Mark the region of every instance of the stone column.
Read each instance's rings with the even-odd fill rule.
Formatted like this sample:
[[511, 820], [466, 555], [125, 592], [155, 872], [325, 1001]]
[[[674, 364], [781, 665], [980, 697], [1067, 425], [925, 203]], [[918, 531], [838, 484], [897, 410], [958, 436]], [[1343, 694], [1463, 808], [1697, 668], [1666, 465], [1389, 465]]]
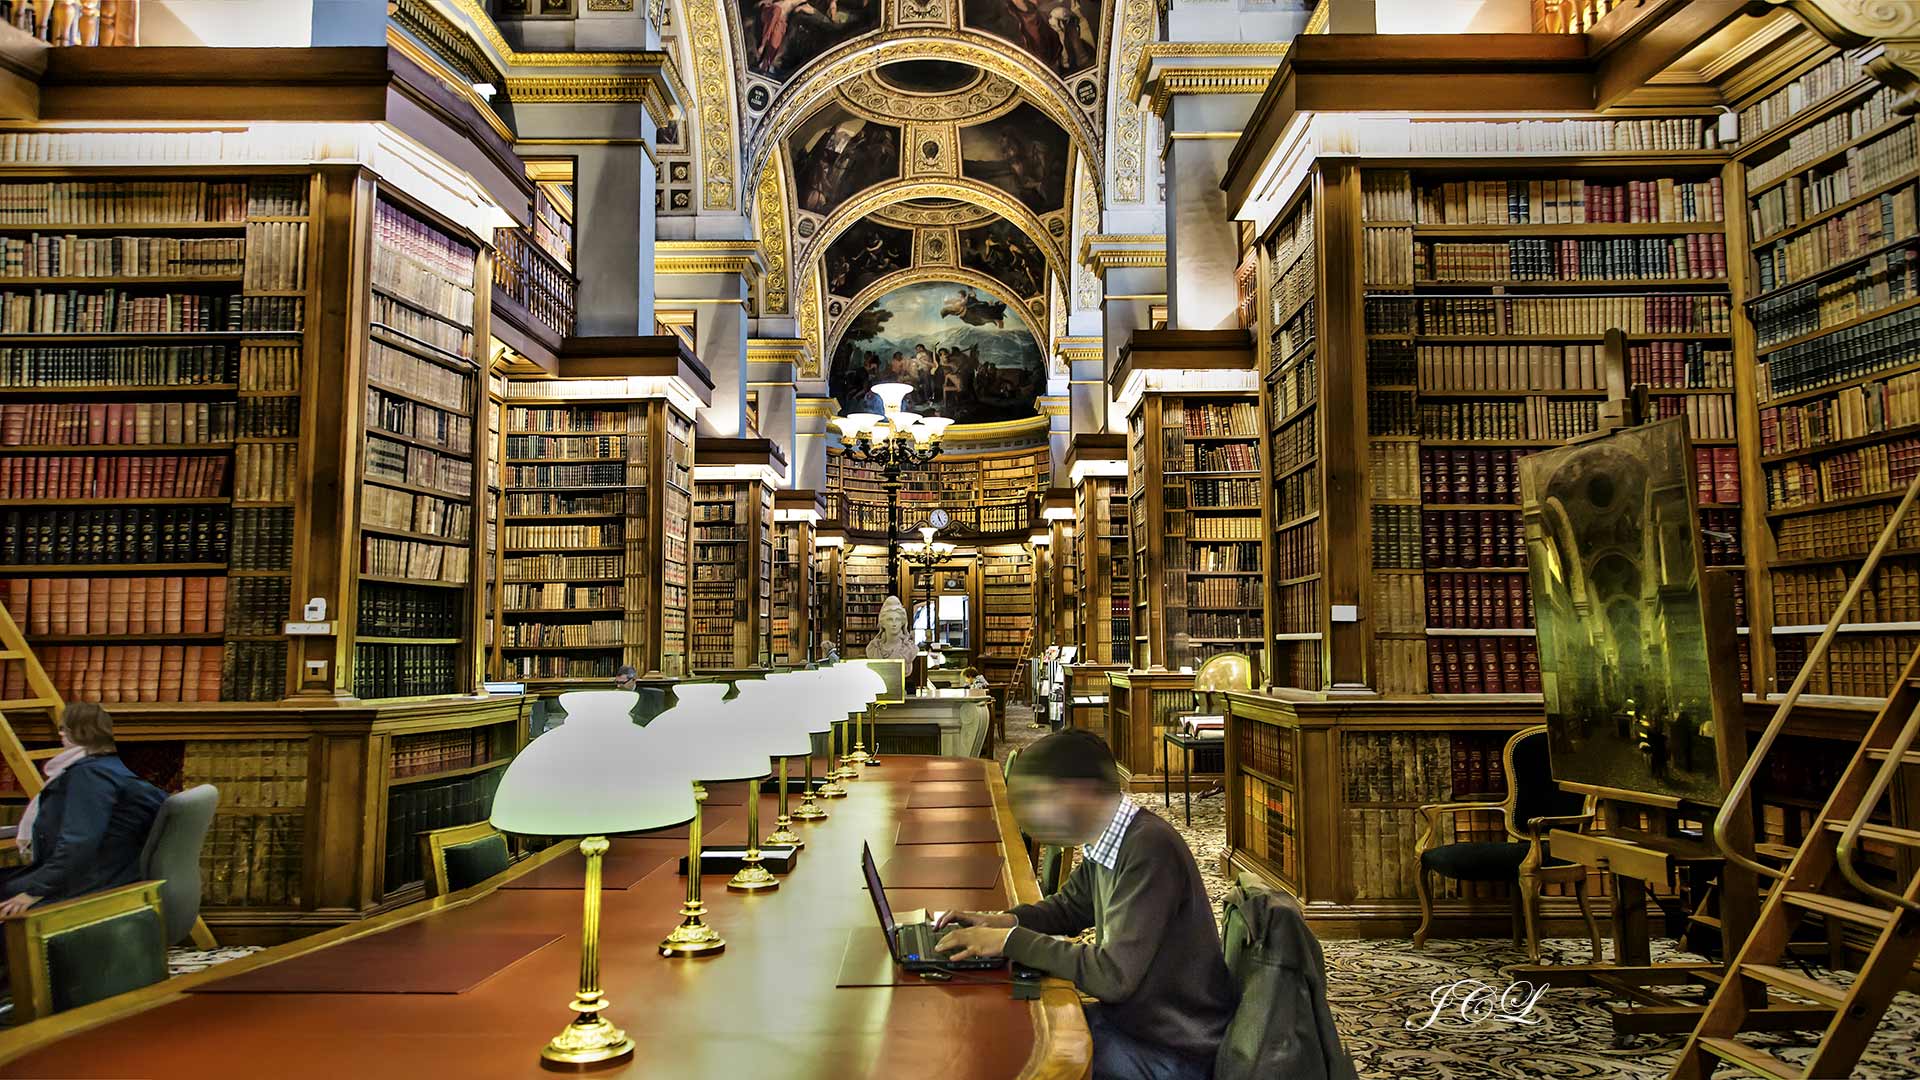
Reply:
[[795, 456], [791, 461], [792, 487], [825, 492], [827, 488], [827, 452], [831, 435], [830, 420], [838, 414], [838, 404], [830, 397], [804, 397], [796, 400]]
[[778, 447], [788, 464], [787, 487], [795, 487], [797, 443], [797, 406], [796, 373], [807, 348], [804, 340], [753, 338], [747, 342], [747, 388], [758, 400], [758, 433]]
[[1103, 352], [1096, 369], [1090, 357], [1073, 367], [1072, 386], [1076, 417], [1084, 413], [1090, 418], [1074, 430], [1124, 432], [1127, 420], [1113, 408], [1106, 379], [1118, 361], [1119, 350], [1127, 344], [1135, 330], [1152, 328], [1155, 311], [1167, 304], [1166, 237], [1155, 234], [1105, 234], [1088, 237], [1082, 257], [1102, 280]]
[[699, 434], [730, 439], [744, 436], [747, 371], [748, 318], [754, 282], [765, 269], [756, 240], [715, 240], [661, 240], [656, 242], [657, 311], [691, 316], [695, 353], [711, 373], [714, 387], [713, 404], [698, 417]]

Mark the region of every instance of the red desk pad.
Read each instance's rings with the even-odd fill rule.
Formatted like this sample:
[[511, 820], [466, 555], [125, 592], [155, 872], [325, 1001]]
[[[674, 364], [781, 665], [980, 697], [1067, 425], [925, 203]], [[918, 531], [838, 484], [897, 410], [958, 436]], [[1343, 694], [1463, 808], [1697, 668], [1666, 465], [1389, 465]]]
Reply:
[[900, 773], [890, 772], [886, 775], [910, 775], [913, 782], [947, 782], [982, 779], [985, 773], [986, 761], [980, 759], [916, 761], [910, 758], [890, 759], [896, 765], [882, 766], [889, 769], [898, 766]]
[[922, 782], [914, 785], [907, 805], [908, 809], [946, 808], [957, 807], [992, 807], [991, 793], [983, 782], [958, 782], [938, 783]]
[[450, 933], [424, 920], [191, 988], [193, 993], [406, 994], [462, 994], [538, 950], [560, 939], [558, 933], [475, 932], [470, 930]]
[[906, 810], [895, 839], [896, 845], [959, 843], [995, 843], [1001, 839], [998, 823], [989, 811], [970, 808]]
[[[624, 851], [615, 847], [602, 858], [602, 890], [626, 890], [664, 863], [677, 856], [672, 852]], [[576, 851], [553, 860], [501, 886], [505, 889], [583, 889], [585, 868], [584, 858]]]
[[847, 931], [847, 942], [835, 985], [839, 988], [882, 987], [951, 987], [967, 985], [1008, 985], [1011, 981], [1011, 967], [954, 972], [950, 981], [924, 979], [918, 973], [910, 972], [894, 962], [882, 931], [875, 925]]
[[880, 867], [880, 878], [887, 889], [959, 889], [976, 890], [991, 889], [1000, 885], [1003, 862], [998, 853], [982, 855], [944, 856], [899, 855], [889, 859]]

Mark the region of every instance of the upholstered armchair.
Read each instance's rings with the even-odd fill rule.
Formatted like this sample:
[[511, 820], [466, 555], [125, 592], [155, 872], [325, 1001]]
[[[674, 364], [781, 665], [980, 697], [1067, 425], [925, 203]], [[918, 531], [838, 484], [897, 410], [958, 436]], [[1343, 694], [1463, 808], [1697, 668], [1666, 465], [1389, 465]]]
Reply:
[[[1460, 881], [1504, 882], [1514, 886], [1514, 940], [1518, 942], [1523, 928], [1530, 962], [1539, 962], [1538, 905], [1542, 886], [1570, 882], [1588, 929], [1595, 962], [1600, 958], [1599, 931], [1589, 905], [1586, 866], [1552, 857], [1546, 835], [1555, 827], [1583, 828], [1594, 819], [1590, 798], [1561, 790], [1551, 777], [1546, 726], [1528, 727], [1512, 736], [1503, 747], [1503, 762], [1508, 783], [1506, 798], [1497, 802], [1460, 802], [1423, 805], [1416, 810], [1420, 821], [1415, 850], [1419, 865], [1415, 881], [1423, 917], [1413, 939], [1416, 947], [1424, 945], [1433, 917], [1429, 874]], [[1440, 819], [1476, 811], [1501, 813], [1506, 837], [1500, 840], [1438, 843]]]
[[475, 823], [424, 832], [419, 835], [427, 896], [438, 896], [468, 888], [507, 870], [512, 861], [505, 836], [485, 821]]

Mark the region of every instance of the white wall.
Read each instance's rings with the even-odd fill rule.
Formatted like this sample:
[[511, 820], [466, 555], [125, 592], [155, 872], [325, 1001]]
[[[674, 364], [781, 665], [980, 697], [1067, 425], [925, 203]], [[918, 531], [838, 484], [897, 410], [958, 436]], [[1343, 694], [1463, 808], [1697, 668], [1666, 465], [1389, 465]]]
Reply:
[[385, 44], [387, 25], [385, 0], [145, 0], [140, 6], [139, 44], [146, 46], [264, 47], [377, 46]]

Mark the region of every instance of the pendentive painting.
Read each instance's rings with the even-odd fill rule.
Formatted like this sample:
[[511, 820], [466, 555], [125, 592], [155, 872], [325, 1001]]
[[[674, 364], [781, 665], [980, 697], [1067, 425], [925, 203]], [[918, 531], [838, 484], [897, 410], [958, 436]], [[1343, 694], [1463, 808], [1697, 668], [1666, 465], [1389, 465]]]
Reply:
[[1723, 800], [1714, 736], [1716, 722], [1702, 590], [1692, 457], [1683, 418], [1632, 428], [1590, 443], [1530, 455], [1520, 460], [1523, 510], [1554, 779], [1715, 805]]
[[907, 285], [878, 297], [853, 318], [834, 352], [829, 388], [844, 413], [883, 411], [872, 385], [898, 381], [914, 387], [903, 407], [925, 415], [940, 415], [961, 423], [981, 423], [1020, 419], [1035, 415], [1035, 400], [1046, 389], [1046, 370], [1040, 347], [1020, 310], [970, 285], [945, 280]]
[[815, 112], [792, 133], [789, 146], [799, 209], [827, 215], [848, 198], [877, 184], [898, 178], [900, 169], [900, 129], [857, 117], [838, 104], [828, 104]]
[[1018, 296], [1029, 297], [1043, 294], [1047, 263], [1040, 249], [1026, 233], [1005, 219], [995, 219], [990, 225], [960, 231], [961, 265], [1001, 281]]
[[829, 294], [851, 297], [888, 274], [908, 267], [912, 262], [913, 234], [911, 230], [884, 225], [864, 218], [836, 238], [825, 254], [824, 263]]
[[813, 58], [852, 38], [878, 27], [880, 0], [738, 0], [746, 63], [752, 73], [782, 82]]
[[1049, 117], [1025, 101], [1002, 116], [961, 130], [962, 175], [1001, 188], [1038, 215], [1060, 210], [1065, 204], [1069, 159], [1068, 134]]
[[1099, 0], [965, 0], [963, 21], [967, 27], [998, 36], [1019, 46], [1052, 71], [1064, 76], [1092, 67], [1097, 59], [1102, 10]]

